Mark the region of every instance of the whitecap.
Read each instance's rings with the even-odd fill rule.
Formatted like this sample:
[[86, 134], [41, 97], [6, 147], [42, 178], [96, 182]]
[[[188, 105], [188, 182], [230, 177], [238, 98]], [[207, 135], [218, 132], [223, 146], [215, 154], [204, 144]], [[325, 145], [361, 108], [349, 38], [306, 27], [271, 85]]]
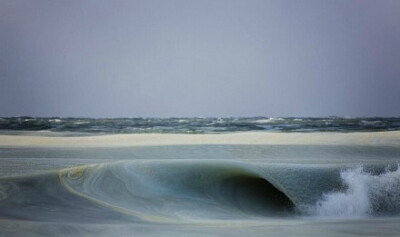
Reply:
[[270, 118], [266, 119], [261, 119], [254, 121], [254, 123], [258, 123], [263, 124], [268, 123], [272, 123], [276, 121], [282, 121], [285, 119], [281, 118]]

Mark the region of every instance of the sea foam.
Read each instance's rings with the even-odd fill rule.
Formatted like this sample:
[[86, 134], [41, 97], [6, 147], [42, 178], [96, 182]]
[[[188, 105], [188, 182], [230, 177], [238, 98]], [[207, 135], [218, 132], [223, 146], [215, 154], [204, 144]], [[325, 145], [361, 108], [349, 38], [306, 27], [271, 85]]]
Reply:
[[316, 216], [324, 217], [362, 217], [399, 214], [400, 208], [400, 173], [399, 164], [395, 170], [388, 168], [382, 173], [378, 175], [365, 171], [363, 167], [359, 167], [354, 169], [349, 169], [341, 172], [341, 178], [346, 190], [327, 193], [318, 201], [315, 206], [309, 208], [309, 211]]

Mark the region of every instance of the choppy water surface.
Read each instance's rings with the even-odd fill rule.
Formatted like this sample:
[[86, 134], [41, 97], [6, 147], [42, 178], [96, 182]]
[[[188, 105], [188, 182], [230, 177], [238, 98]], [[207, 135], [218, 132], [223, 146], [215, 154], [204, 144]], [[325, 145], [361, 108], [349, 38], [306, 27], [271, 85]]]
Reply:
[[[10, 147], [0, 146], [0, 232], [2, 236], [219, 236], [397, 236], [400, 231], [400, 146], [392, 143], [388, 145], [381, 143], [374, 145], [331, 144], [275, 145], [189, 145], [93, 148], [45, 147]], [[373, 137], [374, 132], [366, 131]]]
[[0, 118], [0, 132], [35, 131], [70, 132], [74, 132], [74, 134], [63, 133], [66, 135], [92, 134], [123, 133], [214, 133], [227, 132], [250, 131], [272, 131], [293, 132], [340, 131], [344, 132], [359, 131], [389, 131], [400, 130], [400, 118], [344, 118], [338, 117], [316, 118], [273, 118], [263, 117], [241, 118], [110, 118], [104, 119], [82, 118], [58, 118], [60, 117], [48, 118], [15, 117], [11, 118]]

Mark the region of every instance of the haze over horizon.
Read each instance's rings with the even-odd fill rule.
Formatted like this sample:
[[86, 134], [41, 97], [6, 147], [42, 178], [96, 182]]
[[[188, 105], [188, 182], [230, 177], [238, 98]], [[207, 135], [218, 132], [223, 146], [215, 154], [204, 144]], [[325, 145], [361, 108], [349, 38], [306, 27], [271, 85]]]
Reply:
[[160, 1], [102, 1], [2, 0], [0, 4], [0, 116], [123, 117], [231, 117], [239, 116], [294, 117], [346, 116], [351, 117], [389, 117], [400, 116], [400, 1], [394, 0], [373, 1], [369, 0], [305, 1], [236, 1], [232, 0], [208, 1], [186, 1], [182, 0]]

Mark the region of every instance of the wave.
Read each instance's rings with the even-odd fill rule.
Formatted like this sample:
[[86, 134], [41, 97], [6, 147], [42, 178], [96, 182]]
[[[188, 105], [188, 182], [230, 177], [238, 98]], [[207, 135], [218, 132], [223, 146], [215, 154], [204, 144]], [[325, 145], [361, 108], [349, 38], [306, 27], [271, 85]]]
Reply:
[[221, 162], [184, 162], [169, 162], [161, 164], [157, 162], [131, 163], [124, 162], [115, 164], [107, 164], [64, 170], [60, 172], [61, 183], [70, 191], [91, 200], [135, 216], [143, 220], [165, 220], [178, 219], [182, 220], [195, 219], [226, 219], [260, 216], [284, 215], [293, 211], [294, 205], [290, 199], [277, 185], [263, 177], [257, 169], [241, 164]]
[[90, 223], [129, 222], [155, 222], [170, 223], [206, 220], [259, 219], [259, 218], [301, 216], [330, 217], [356, 217], [363, 216], [396, 215], [400, 213], [400, 168], [391, 168], [381, 171], [381, 168], [373, 167], [368, 171], [364, 168], [347, 169], [343, 171], [335, 168], [310, 167], [306, 168], [283, 165], [266, 166], [240, 162], [214, 161], [206, 160], [164, 161], [129, 161], [81, 166], [33, 176], [25, 176], [0, 179], [0, 214], [1, 218], [57, 222], [86, 222]]
[[[271, 123], [284, 121], [284, 119], [282, 118], [266, 118], [262, 119], [259, 119], [254, 121], [254, 123], [262, 124], [266, 124]], [[297, 121], [299, 120], [294, 120]]]

